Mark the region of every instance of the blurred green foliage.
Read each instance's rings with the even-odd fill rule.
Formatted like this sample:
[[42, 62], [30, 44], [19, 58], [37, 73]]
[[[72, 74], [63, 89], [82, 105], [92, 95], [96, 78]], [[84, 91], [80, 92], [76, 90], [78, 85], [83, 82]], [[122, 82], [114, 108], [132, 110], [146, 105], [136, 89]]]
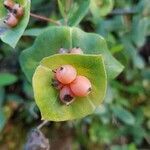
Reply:
[[[110, 8], [108, 12], [103, 14], [94, 16], [92, 5], [88, 6], [89, 10], [84, 18], [81, 17], [82, 20], [78, 26], [88, 32], [94, 32], [103, 36], [107, 41], [109, 50], [125, 67], [124, 71], [116, 80], [109, 83], [106, 97], [103, 105], [99, 107], [95, 113], [81, 120], [58, 123], [51, 122], [48, 126], [43, 129], [45, 133], [50, 139], [52, 149], [59, 149], [59, 144], [62, 149], [66, 144], [71, 145], [72, 149], [105, 150], [131, 150], [144, 149], [148, 150], [150, 147], [150, 58], [150, 4], [149, 0], [113, 0], [113, 8], [111, 11], [111, 6], [106, 7], [106, 3], [102, 3], [106, 0], [100, 0], [100, 11], [103, 7]], [[38, 125], [40, 121], [39, 111], [34, 102], [32, 88], [25, 77], [20, 68], [18, 61], [19, 54], [23, 49], [32, 45], [37, 35], [42, 32], [43, 28], [46, 28], [52, 24], [31, 18], [27, 30], [15, 49], [13, 50], [5, 44], [0, 41], [0, 149], [4, 149], [15, 150], [22, 147], [25, 142], [25, 139], [30, 129]], [[62, 20], [62, 16], [67, 15], [62, 12], [63, 8], [59, 12], [60, 4], [58, 8], [57, 1], [53, 0], [37, 0], [32, 2], [31, 11], [58, 20]], [[74, 7], [77, 11], [80, 1], [73, 0], [77, 3]], [[84, 14], [85, 10], [80, 12]], [[22, 130], [19, 135], [17, 133]], [[68, 2], [73, 2], [72, 0]], [[63, 143], [61, 142], [63, 138]]]

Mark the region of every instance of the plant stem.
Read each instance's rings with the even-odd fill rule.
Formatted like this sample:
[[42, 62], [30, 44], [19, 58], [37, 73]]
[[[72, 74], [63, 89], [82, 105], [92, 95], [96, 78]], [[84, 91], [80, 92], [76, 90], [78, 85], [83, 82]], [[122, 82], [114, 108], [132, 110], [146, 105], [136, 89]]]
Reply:
[[68, 0], [66, 8], [67, 13], [69, 10], [70, 9], [71, 9], [72, 0]]
[[107, 15], [120, 15], [133, 14], [138, 13], [134, 10], [136, 9], [131, 8], [129, 9], [115, 9]]
[[62, 24], [58, 21], [56, 21], [52, 19], [48, 18], [44, 16], [39, 15], [31, 13], [30, 12], [30, 16], [31, 16], [38, 19], [45, 21], [47, 21], [60, 26]]
[[43, 121], [39, 126], [38, 124], [37, 128], [39, 131], [43, 126], [47, 124], [49, 122], [47, 120]]

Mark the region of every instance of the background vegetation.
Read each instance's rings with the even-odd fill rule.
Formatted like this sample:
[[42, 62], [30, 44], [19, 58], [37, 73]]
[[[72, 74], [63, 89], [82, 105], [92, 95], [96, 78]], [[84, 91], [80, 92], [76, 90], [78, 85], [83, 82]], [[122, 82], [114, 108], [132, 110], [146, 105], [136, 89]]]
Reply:
[[[125, 67], [124, 71], [120, 74], [118, 78], [110, 82], [104, 102], [95, 113], [83, 119], [65, 122], [51, 122], [45, 126], [42, 130], [46, 137], [50, 139], [51, 150], [68, 150], [72, 149], [99, 150], [146, 150], [150, 149], [150, 67], [150, 4], [149, 0], [118, 0], [110, 1], [105, 0], [104, 4], [101, 0], [97, 0], [98, 8], [91, 4], [88, 12], [78, 26], [86, 32], [94, 32], [103, 36], [106, 40], [110, 51]], [[53, 24], [33, 18], [30, 18], [29, 25], [14, 51], [12, 48], [0, 41], [0, 150], [15, 150], [22, 149], [27, 140], [27, 136], [31, 130], [41, 123], [40, 113], [35, 103], [31, 86], [22, 72], [19, 63], [18, 58], [22, 50], [32, 45], [37, 35], [45, 28]], [[60, 11], [56, 0], [35, 0], [37, 1], [32, 1], [31, 12], [52, 18], [55, 20], [59, 20], [67, 15]], [[73, 2], [73, 6], [78, 7], [78, 3]]]

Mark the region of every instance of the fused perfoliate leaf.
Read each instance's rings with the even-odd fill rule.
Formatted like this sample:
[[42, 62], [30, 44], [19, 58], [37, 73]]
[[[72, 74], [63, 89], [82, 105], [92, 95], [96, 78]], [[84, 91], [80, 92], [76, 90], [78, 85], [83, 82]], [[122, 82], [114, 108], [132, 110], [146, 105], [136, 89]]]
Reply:
[[83, 31], [78, 28], [62, 27], [51, 27], [47, 29], [44, 32], [38, 36], [33, 46], [23, 51], [20, 57], [20, 61], [22, 69], [29, 80], [30, 82], [31, 80], [36, 68], [39, 64], [40, 61], [45, 57], [58, 53], [60, 48], [71, 49], [69, 48], [79, 47], [83, 50], [84, 54], [100, 54], [102, 55], [104, 59], [104, 63], [106, 68], [106, 72], [109, 79], [115, 78], [123, 69], [123, 66], [112, 56], [107, 47], [107, 45], [105, 41], [102, 37], [97, 34], [91, 33], [87, 33]]
[[[40, 110], [42, 117], [42, 119], [46, 120], [59, 121], [70, 120], [83, 117], [92, 113], [102, 102], [104, 98], [106, 89], [107, 81], [106, 76], [105, 67], [102, 56], [100, 55], [80, 55], [68, 54], [64, 54], [62, 55], [53, 55], [45, 58], [41, 61], [34, 74], [33, 79], [33, 84], [34, 96], [37, 104]], [[54, 72], [53, 74], [52, 70], [66, 64], [69, 64], [76, 68], [78, 74], [87, 77], [90, 81], [92, 85], [92, 89], [91, 93], [87, 96], [82, 98], [76, 97], [75, 101], [71, 104], [67, 106], [67, 105], [62, 104], [59, 98], [59, 91], [54, 88], [51, 84], [54, 77]]]
[[23, 34], [25, 29], [27, 26], [29, 20], [30, 12], [30, 2], [31, 4], [30, 0], [17, 0], [16, 2], [20, 4], [24, 9], [24, 14], [22, 18], [20, 20], [16, 27], [10, 28], [6, 26], [3, 22], [6, 17], [8, 12], [7, 13], [6, 9], [3, 4], [4, 0], [0, 0], [0, 36], [1, 40], [11, 46], [11, 47], [15, 48], [16, 45]]

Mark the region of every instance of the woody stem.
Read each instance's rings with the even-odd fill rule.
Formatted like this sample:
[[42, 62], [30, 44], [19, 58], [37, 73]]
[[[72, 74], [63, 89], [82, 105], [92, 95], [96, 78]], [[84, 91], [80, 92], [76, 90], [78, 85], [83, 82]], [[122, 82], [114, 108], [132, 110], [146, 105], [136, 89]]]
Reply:
[[38, 19], [52, 23], [60, 26], [62, 24], [58, 21], [54, 20], [50, 18], [48, 18], [44, 16], [39, 15], [32, 13], [30, 13], [30, 17], [31, 16]]

